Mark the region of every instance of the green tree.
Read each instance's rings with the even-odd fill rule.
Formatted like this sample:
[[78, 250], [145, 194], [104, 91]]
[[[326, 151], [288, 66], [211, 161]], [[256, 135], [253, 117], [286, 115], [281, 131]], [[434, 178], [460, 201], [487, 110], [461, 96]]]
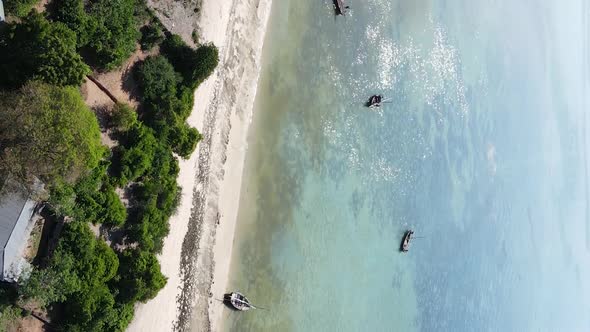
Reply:
[[78, 35], [78, 47], [82, 48], [84, 56], [92, 65], [104, 70], [108, 70], [118, 67], [128, 58], [135, 49], [136, 43], [140, 35], [137, 29], [137, 22], [135, 14], [135, 9], [138, 4], [136, 0], [98, 0], [89, 2], [86, 7], [84, 0], [57, 0], [56, 19], [64, 23]]
[[23, 282], [19, 288], [19, 294], [24, 299], [33, 299], [43, 304], [55, 302], [62, 302], [91, 288], [97, 287], [113, 279], [119, 266], [119, 261], [114, 251], [101, 240], [96, 239], [85, 222], [74, 221], [65, 225], [57, 248], [47, 268], [42, 270], [33, 270], [29, 279]]
[[170, 143], [172, 147], [174, 152], [186, 159], [189, 158], [192, 153], [195, 149], [197, 144], [201, 139], [201, 135], [197, 129], [190, 127], [186, 124], [182, 124], [174, 128], [170, 135]]
[[27, 81], [32, 79], [39, 80], [55, 85], [80, 85], [90, 70], [77, 52], [76, 34], [65, 25], [59, 22], [55, 23], [50, 22], [40, 14], [33, 12], [26, 17], [22, 23], [10, 25], [6, 32], [1, 36], [0, 49], [0, 86], [7, 88], [18, 88]]
[[91, 34], [95, 28], [95, 23], [90, 16], [86, 14], [83, 0], [54, 0], [54, 5], [55, 9], [54, 18], [58, 21], [62, 22], [68, 26], [68, 27], [77, 34], [78, 47], [86, 46], [90, 42]]
[[10, 174], [24, 181], [30, 180], [34, 176], [50, 186], [61, 182], [72, 183], [89, 169], [96, 167], [106, 151], [100, 142], [100, 133], [96, 117], [84, 103], [78, 90], [72, 87], [56, 87], [33, 82], [26, 85], [18, 91], [10, 92], [0, 92], [0, 172]]
[[10, 0], [4, 1], [4, 5], [6, 12], [6, 14], [11, 15], [18, 17], [22, 17], [26, 16], [39, 1], [40, 0]]
[[127, 217], [126, 209], [112, 186], [107, 181], [106, 169], [110, 164], [101, 162], [101, 166], [96, 168], [88, 175], [78, 181], [74, 188], [75, 204], [71, 216], [75, 217], [77, 220], [95, 223], [102, 223], [114, 226], [119, 226], [123, 224]]
[[135, 7], [138, 3], [134, 0], [99, 0], [91, 3], [89, 10], [89, 14], [92, 18], [94, 22], [88, 46], [94, 54], [94, 61], [99, 68], [109, 70], [119, 66], [128, 58], [135, 49], [136, 43], [140, 35], [137, 30], [137, 24], [135, 16]]
[[18, 320], [22, 317], [23, 313], [21, 309], [14, 305], [16, 301], [18, 295], [13, 287], [7, 284], [5, 284], [0, 286], [0, 332], [15, 331]]
[[54, 302], [62, 302], [66, 300], [69, 295], [80, 290], [83, 285], [75, 270], [76, 262], [73, 256], [62, 252], [58, 251], [52, 261], [51, 266], [45, 269], [34, 269], [31, 273], [29, 278], [21, 282], [19, 286], [19, 294], [23, 300], [34, 300], [43, 307]]
[[119, 178], [118, 183], [120, 186], [124, 186], [130, 181], [135, 181], [146, 173], [150, 168], [155, 157], [156, 149], [159, 144], [154, 135], [151, 129], [138, 123], [122, 136], [123, 144], [115, 154], [113, 162], [113, 174]]
[[196, 51], [191, 48], [177, 35], [169, 35], [162, 44], [162, 52], [170, 61], [174, 67], [183, 76], [183, 84], [194, 89], [200, 84], [209, 76], [211, 75], [218, 64], [219, 59], [218, 50], [214, 45], [208, 44], [200, 46]]
[[126, 209], [119, 197], [112, 187], [106, 186], [108, 187], [103, 187], [103, 208], [99, 217], [98, 222], [113, 226], [122, 226], [127, 218], [127, 214]]
[[118, 303], [114, 300], [118, 290], [109, 286], [118, 281], [119, 259], [113, 250], [103, 241], [95, 237], [85, 222], [73, 221], [65, 225], [57, 248], [47, 268], [42, 270], [34, 270], [30, 278], [19, 286], [19, 292], [22, 299], [27, 300], [32, 299], [43, 304], [54, 302], [64, 302], [65, 311], [61, 317], [61, 322], [68, 331], [124, 331], [133, 316], [133, 308], [132, 303]]
[[141, 90], [142, 100], [147, 103], [157, 107], [168, 106], [172, 100], [176, 99], [177, 85], [179, 82], [179, 77], [172, 66], [164, 56], [150, 56], [143, 61], [138, 67], [135, 75]]
[[135, 249], [127, 249], [121, 256], [121, 263], [119, 271], [121, 278], [118, 286], [120, 290], [119, 296], [124, 303], [140, 301], [144, 302], [155, 297], [159, 290], [163, 288], [166, 283], [166, 279], [160, 270], [160, 265], [155, 255], [148, 252]]
[[136, 78], [139, 84], [144, 104], [144, 121], [154, 129], [158, 138], [165, 140], [170, 144], [174, 152], [184, 158], [188, 158], [201, 138], [200, 133], [195, 129], [190, 127], [184, 122], [192, 110], [193, 98], [193, 92], [191, 88], [184, 86], [179, 86], [180, 80], [172, 65], [162, 56], [148, 57], [136, 70]]
[[23, 316], [21, 309], [12, 305], [2, 305], [0, 308], [0, 332], [16, 331], [16, 329], [18, 320]]
[[145, 51], [152, 49], [156, 45], [160, 44], [164, 40], [164, 36], [161, 29], [155, 24], [151, 24], [145, 26], [140, 29], [142, 35], [140, 41], [141, 49]]
[[211, 75], [217, 66], [219, 61], [219, 56], [217, 47], [212, 44], [205, 44], [197, 48], [195, 55], [196, 63], [194, 64], [194, 68], [192, 78], [192, 83], [195, 88]]

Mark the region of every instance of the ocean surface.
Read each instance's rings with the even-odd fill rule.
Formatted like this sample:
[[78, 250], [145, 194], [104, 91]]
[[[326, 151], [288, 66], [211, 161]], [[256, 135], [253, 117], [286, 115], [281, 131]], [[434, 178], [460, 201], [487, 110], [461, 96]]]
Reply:
[[[242, 188], [229, 289], [241, 291], [264, 310], [223, 313], [226, 331], [590, 331], [590, 233], [588, 163], [589, 58], [589, 0], [348, 0], [351, 10], [348, 16], [335, 18], [331, 0], [276, 0], [272, 6]], [[414, 229], [417, 235], [408, 254], [399, 253], [400, 240], [406, 229]], [[362, 103], [378, 92], [391, 100], [380, 109], [366, 109]]]

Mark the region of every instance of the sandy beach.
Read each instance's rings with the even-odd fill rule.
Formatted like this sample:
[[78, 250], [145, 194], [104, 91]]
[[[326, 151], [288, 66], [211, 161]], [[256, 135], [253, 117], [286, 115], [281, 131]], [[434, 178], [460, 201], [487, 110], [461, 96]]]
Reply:
[[[190, 159], [181, 161], [178, 182], [182, 189], [183, 195], [177, 213], [170, 220], [170, 232], [164, 243], [163, 251], [159, 258], [163, 272], [168, 278], [167, 284], [152, 301], [137, 306], [134, 318], [127, 331], [217, 331], [220, 327], [223, 304], [215, 300], [221, 298], [226, 290], [237, 215], [248, 128], [251, 120], [260, 68], [260, 59], [265, 32], [271, 6], [271, 0], [203, 0], [198, 19], [194, 25], [199, 34], [200, 42], [213, 42], [220, 50], [220, 63], [214, 74], [198, 88], [195, 94], [195, 104], [188, 122], [203, 134], [203, 139]], [[162, 21], [173, 32], [186, 36], [191, 30], [187, 25], [174, 22], [174, 18], [161, 16]], [[191, 19], [191, 15], [185, 15], [185, 23]], [[158, 3], [153, 3], [157, 13]]]

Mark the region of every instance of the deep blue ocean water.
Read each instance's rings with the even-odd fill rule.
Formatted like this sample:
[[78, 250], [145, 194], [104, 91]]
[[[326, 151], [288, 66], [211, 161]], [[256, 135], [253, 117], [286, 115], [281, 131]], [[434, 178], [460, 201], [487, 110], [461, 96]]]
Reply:
[[[330, 0], [275, 0], [267, 37], [243, 183], [230, 288], [242, 290], [254, 303], [269, 309], [243, 313], [225, 312], [226, 330], [238, 331], [590, 331], [590, 225], [588, 193], [588, 77], [589, 2], [576, 0], [348, 0], [351, 15], [335, 18]], [[397, 252], [402, 234], [411, 227], [418, 237], [407, 254]], [[376, 111], [363, 107], [364, 101], [377, 92], [392, 100]]]

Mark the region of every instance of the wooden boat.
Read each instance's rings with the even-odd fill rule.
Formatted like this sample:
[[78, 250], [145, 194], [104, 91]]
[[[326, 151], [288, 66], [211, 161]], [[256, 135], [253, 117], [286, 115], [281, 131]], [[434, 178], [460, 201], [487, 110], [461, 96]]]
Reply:
[[258, 309], [253, 305], [252, 305], [246, 297], [242, 294], [238, 292], [231, 292], [233, 293], [228, 293], [224, 295], [224, 302], [232, 307], [237, 310], [242, 311], [246, 311], [252, 309]]
[[349, 7], [344, 4], [344, 0], [333, 0], [335, 6], [336, 14], [336, 15], [340, 15], [344, 16], [346, 12], [346, 11]]
[[409, 249], [411, 239], [414, 233], [414, 231], [413, 230], [409, 230], [405, 232], [400, 246], [400, 251], [405, 252], [407, 252]]
[[365, 105], [368, 107], [380, 107], [383, 99], [383, 96], [381, 95], [372, 95], [369, 100]]

